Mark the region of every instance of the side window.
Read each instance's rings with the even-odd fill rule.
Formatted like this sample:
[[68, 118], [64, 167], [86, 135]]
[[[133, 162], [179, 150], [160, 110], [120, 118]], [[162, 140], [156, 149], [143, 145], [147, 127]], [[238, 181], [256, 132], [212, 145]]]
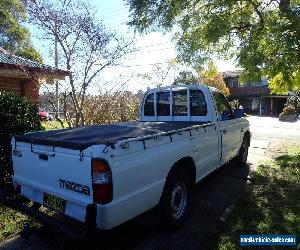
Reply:
[[144, 105], [144, 115], [147, 116], [154, 116], [154, 93], [150, 93], [152, 94], [149, 94], [146, 98]]
[[156, 93], [157, 97], [157, 115], [160, 116], [170, 116], [170, 92], [158, 92]]
[[213, 92], [213, 96], [215, 101], [218, 115], [222, 115], [226, 114], [229, 115], [229, 118], [232, 118], [232, 111], [230, 106], [228, 102], [224, 96], [221, 93], [217, 92]]
[[177, 90], [179, 91], [174, 91], [172, 92], [173, 106], [173, 116], [187, 116], [187, 90]]
[[207, 104], [205, 100], [204, 94], [199, 90], [190, 90], [190, 115], [193, 116], [205, 116], [207, 113]]

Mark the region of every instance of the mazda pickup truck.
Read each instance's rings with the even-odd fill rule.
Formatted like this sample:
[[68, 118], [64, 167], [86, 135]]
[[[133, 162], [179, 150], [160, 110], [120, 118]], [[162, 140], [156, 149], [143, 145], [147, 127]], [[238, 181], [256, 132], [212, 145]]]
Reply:
[[232, 110], [225, 96], [216, 89], [199, 84], [195, 85], [179, 85], [148, 90], [142, 98], [139, 121], [104, 125], [84, 126], [74, 128], [30, 133], [16, 136], [12, 139], [13, 169], [13, 182], [16, 189], [20, 194], [41, 207], [45, 207], [66, 217], [70, 217], [77, 221], [90, 224], [102, 230], [109, 230], [155, 207], [159, 208], [162, 221], [169, 227], [177, 226], [183, 222], [187, 214], [193, 185], [213, 171], [232, 159], [242, 166], [246, 164], [250, 139], [249, 123], [244, 117], [243, 110]]

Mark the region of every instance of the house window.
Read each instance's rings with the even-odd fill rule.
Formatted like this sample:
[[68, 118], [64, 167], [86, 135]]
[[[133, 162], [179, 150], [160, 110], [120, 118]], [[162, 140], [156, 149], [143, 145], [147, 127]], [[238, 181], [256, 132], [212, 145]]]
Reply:
[[238, 86], [239, 80], [238, 82], [238, 78], [233, 78], [231, 79], [232, 85], [233, 87]]
[[250, 84], [252, 86], [267, 86], [268, 84], [267, 79], [264, 79], [256, 81], [251, 81]]
[[263, 86], [267, 86], [268, 84], [268, 80], [266, 79], [262, 79], [261, 82], [262, 87]]
[[251, 86], [261, 86], [262, 84], [262, 82], [260, 81], [252, 81], [251, 84]]
[[226, 81], [225, 81], [228, 87], [233, 87], [231, 79], [230, 79]]
[[255, 110], [259, 108], [259, 105], [260, 99], [256, 98], [253, 98], [252, 101], [252, 110]]
[[243, 87], [247, 86], [247, 83], [239, 81], [238, 84], [239, 87]]
[[230, 78], [228, 81], [228, 87], [234, 87], [238, 86], [238, 81], [239, 83], [238, 78]]

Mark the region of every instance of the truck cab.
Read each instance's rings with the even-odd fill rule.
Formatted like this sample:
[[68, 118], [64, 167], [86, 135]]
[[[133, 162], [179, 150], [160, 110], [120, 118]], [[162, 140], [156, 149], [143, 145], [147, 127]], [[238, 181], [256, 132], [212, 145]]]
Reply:
[[219, 144], [223, 146], [219, 157], [220, 159], [218, 165], [222, 165], [234, 157], [239, 149], [242, 138], [249, 126], [248, 122], [244, 117], [243, 110], [232, 110], [227, 99], [220, 91], [215, 88], [197, 84], [198, 85], [178, 85], [154, 89], [147, 91], [144, 96], [140, 111], [140, 117], [141, 121], [189, 121], [193, 122], [204, 121], [213, 121], [216, 125], [220, 134], [219, 139]]

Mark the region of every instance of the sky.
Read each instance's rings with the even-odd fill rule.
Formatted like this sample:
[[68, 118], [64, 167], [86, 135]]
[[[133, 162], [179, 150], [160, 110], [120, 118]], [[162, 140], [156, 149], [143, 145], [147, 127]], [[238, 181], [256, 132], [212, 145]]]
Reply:
[[[175, 43], [171, 41], [171, 34], [164, 34], [157, 32], [153, 32], [143, 35], [134, 32], [133, 28], [126, 25], [126, 23], [129, 19], [129, 7], [124, 0], [90, 0], [92, 5], [94, 5], [97, 13], [97, 17], [110, 29], [130, 38], [134, 36], [135, 46], [138, 51], [131, 53], [121, 62], [121, 66], [106, 69], [102, 74], [101, 78], [111, 82], [112, 77], [119, 78], [121, 77], [127, 81], [125, 88], [132, 91], [145, 90], [150, 87], [155, 87], [146, 80], [141, 77], [135, 77], [138, 75], [142, 75], [151, 73], [156, 65], [163, 69], [168, 66], [167, 62], [176, 57]], [[50, 41], [41, 43], [36, 30], [31, 27], [31, 32], [33, 35], [33, 44], [41, 53], [46, 64], [53, 65], [54, 63], [53, 57], [51, 52], [53, 44]], [[234, 62], [233, 60], [229, 61], [215, 60], [217, 66], [219, 71], [235, 70]], [[182, 68], [177, 68], [172, 70], [166, 78], [163, 85], [168, 85], [172, 84], [174, 78]]]

